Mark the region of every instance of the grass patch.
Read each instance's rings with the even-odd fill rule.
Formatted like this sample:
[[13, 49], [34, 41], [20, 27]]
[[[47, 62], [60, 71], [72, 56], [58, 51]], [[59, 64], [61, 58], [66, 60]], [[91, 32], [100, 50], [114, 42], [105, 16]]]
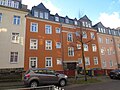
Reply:
[[89, 78], [89, 80], [88, 78], [86, 82], [84, 79], [76, 79], [78, 80], [73, 79], [69, 81], [70, 83], [75, 84], [84, 84], [97, 83], [102, 81], [100, 80], [99, 80], [96, 78]]

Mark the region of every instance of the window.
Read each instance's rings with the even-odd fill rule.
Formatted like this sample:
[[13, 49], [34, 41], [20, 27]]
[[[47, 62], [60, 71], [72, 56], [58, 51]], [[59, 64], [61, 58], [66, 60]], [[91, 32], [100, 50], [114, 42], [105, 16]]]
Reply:
[[29, 68], [37, 68], [37, 64], [38, 60], [37, 62], [37, 57], [30, 57], [29, 60]]
[[60, 33], [61, 32], [60, 28], [56, 28], [56, 33]]
[[44, 12], [40, 11], [40, 18], [43, 18], [43, 13]]
[[83, 44], [84, 48], [84, 51], [88, 51], [88, 45], [87, 44]]
[[45, 28], [45, 33], [48, 34], [52, 34], [52, 27], [50, 25], [46, 25]]
[[84, 30], [82, 33], [83, 38], [87, 38], [87, 34]]
[[85, 26], [85, 22], [82, 22], [82, 26]]
[[77, 21], [74, 21], [74, 24], [77, 25], [78, 25]]
[[95, 44], [92, 44], [92, 51], [95, 52], [97, 51], [97, 48]]
[[81, 49], [81, 44], [77, 44], [77, 49]]
[[95, 39], [95, 36], [93, 32], [89, 33], [91, 34], [91, 39]]
[[61, 48], [61, 43], [60, 42], [56, 42], [56, 48]]
[[15, 43], [19, 43], [19, 33], [12, 33], [12, 42]]
[[69, 19], [65, 19], [65, 22], [68, 23], [69, 23]]
[[38, 23], [35, 23], [31, 22], [31, 27], [30, 31], [33, 32], [38, 32]]
[[45, 49], [48, 50], [52, 50], [52, 41], [50, 40], [46, 40], [46, 45], [45, 43], [46, 47]]
[[89, 57], [85, 57], [85, 65], [90, 65], [90, 62]]
[[57, 65], [62, 65], [62, 59], [61, 58], [57, 58]]
[[111, 55], [111, 50], [109, 49], [107, 49], [108, 55]]
[[103, 61], [102, 64], [103, 62], [103, 67], [106, 67], [106, 61], [104, 59]]
[[55, 17], [55, 21], [59, 22], [59, 17]]
[[103, 46], [101, 49], [101, 54], [104, 55], [105, 55], [105, 48]]
[[78, 64], [82, 64], [82, 58], [78, 58]]
[[114, 61], [110, 60], [110, 67], [113, 67], [113, 62]]
[[2, 22], [2, 13], [0, 13], [0, 22]]
[[94, 65], [98, 65], [98, 57], [94, 57], [93, 60], [94, 58]]
[[106, 44], [109, 44], [109, 40], [110, 39], [106, 38]]
[[102, 43], [103, 43], [103, 41], [101, 37], [99, 37], [99, 42]]
[[68, 33], [67, 36], [67, 41], [73, 41], [73, 38], [72, 33]]
[[45, 19], [48, 19], [48, 14], [49, 13], [45, 12]]
[[45, 60], [46, 60], [45, 63], [46, 61], [45, 66], [48, 67], [52, 67], [52, 57], [46, 57]]
[[88, 27], [88, 22], [86, 22], [86, 27]]
[[88, 27], [91, 28], [91, 24], [89, 22]]
[[38, 11], [34, 11], [34, 17], [38, 17]]
[[18, 61], [18, 52], [11, 52], [10, 59], [10, 63], [17, 63]]
[[14, 16], [13, 24], [18, 25], [20, 25], [20, 16]]
[[30, 39], [30, 49], [32, 49], [37, 50], [38, 46], [38, 40], [36, 39]]
[[68, 47], [68, 56], [74, 56], [74, 48], [72, 47]]

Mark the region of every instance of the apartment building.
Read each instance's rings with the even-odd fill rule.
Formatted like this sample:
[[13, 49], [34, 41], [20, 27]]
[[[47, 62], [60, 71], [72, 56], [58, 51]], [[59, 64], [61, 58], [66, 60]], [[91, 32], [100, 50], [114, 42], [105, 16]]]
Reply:
[[98, 43], [100, 56], [102, 67], [102, 69], [117, 69], [118, 67], [120, 57], [119, 56], [120, 51], [119, 48], [119, 42], [120, 44], [119, 40], [120, 36], [119, 30], [118, 30], [107, 28], [100, 22], [98, 23], [97, 24], [93, 26], [97, 31], [98, 33], [97, 32]]
[[25, 15], [27, 15], [28, 14], [27, 7], [26, 5], [21, 4], [21, 0], [0, 0], [0, 69], [23, 69], [24, 65], [24, 52], [25, 36], [25, 32], [26, 22]]
[[[27, 70], [27, 69], [36, 67], [43, 68], [48, 68], [53, 69], [59, 71], [61, 71], [65, 69], [71, 70], [76, 69], [76, 66], [79, 65], [79, 67], [83, 68], [82, 52], [81, 43], [81, 39], [84, 44], [84, 48], [85, 64], [88, 70], [89, 69], [93, 69], [100, 68], [101, 66], [98, 49], [97, 36], [96, 36], [97, 31], [96, 30], [92, 28], [92, 23], [88, 18], [86, 15], [78, 20], [76, 18], [74, 19], [70, 19], [68, 16], [64, 17], [60, 16], [56, 13], [55, 15], [50, 14], [50, 10], [45, 7], [41, 2], [38, 6], [34, 6], [30, 12], [26, 17], [26, 35], [25, 54], [24, 69]], [[81, 37], [82, 35], [82, 39]]]

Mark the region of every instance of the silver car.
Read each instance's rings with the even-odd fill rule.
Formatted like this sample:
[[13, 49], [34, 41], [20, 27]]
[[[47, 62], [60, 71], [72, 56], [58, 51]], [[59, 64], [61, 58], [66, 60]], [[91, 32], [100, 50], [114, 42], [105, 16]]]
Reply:
[[63, 87], [64, 86], [67, 84], [67, 80], [68, 76], [64, 74], [60, 74], [55, 72], [54, 70], [50, 70], [45, 68], [34, 68], [30, 69], [25, 73], [24, 78], [24, 85], [32, 87], [36, 87], [42, 84], [58, 84]]

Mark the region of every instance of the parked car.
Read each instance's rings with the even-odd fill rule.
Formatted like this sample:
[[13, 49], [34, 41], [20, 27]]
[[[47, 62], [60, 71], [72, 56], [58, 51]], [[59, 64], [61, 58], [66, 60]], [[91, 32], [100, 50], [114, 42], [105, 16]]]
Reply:
[[120, 70], [114, 70], [110, 71], [109, 75], [111, 79], [120, 79]]
[[45, 84], [58, 84], [63, 87], [64, 86], [67, 84], [67, 80], [68, 76], [63, 74], [56, 73], [56, 71], [47, 69], [45, 68], [31, 68], [33, 69], [29, 69], [28, 72], [27, 70], [24, 76], [24, 85], [32, 87], [37, 87], [38, 85]]

